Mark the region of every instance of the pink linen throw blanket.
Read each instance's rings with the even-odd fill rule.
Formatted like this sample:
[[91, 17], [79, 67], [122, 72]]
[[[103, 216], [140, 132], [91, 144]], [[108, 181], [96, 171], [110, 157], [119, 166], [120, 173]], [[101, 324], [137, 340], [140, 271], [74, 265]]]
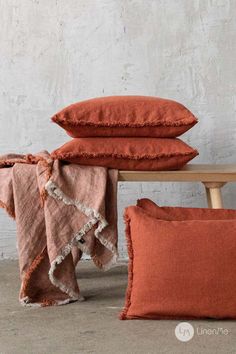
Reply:
[[16, 220], [17, 228], [17, 238], [21, 284], [19, 299], [22, 304], [44, 306], [65, 304], [71, 301], [82, 300], [75, 273], [75, 267], [83, 252], [91, 256], [96, 266], [103, 269], [107, 269], [117, 261], [117, 218], [116, 203], [117, 171], [99, 167], [81, 166], [73, 164], [63, 164], [57, 160], [52, 160], [47, 151], [36, 155], [8, 155], [0, 157], [0, 206], [6, 209], [9, 215]]

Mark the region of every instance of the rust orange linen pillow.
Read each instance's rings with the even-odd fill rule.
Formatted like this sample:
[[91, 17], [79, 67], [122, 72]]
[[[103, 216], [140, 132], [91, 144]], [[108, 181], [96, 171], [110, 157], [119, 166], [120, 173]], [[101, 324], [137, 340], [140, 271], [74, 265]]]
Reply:
[[150, 215], [158, 219], [167, 220], [174, 220], [178, 221], [191, 220], [219, 220], [232, 219], [236, 219], [236, 210], [228, 209], [219, 209], [197, 208], [175, 207], [161, 207], [157, 205], [149, 199], [145, 198], [137, 200], [137, 205], [146, 211]]
[[77, 138], [70, 141], [52, 153], [53, 158], [83, 165], [105, 166], [105, 167], [123, 170], [169, 170], [178, 169], [184, 166], [189, 161], [198, 155], [198, 151], [193, 149], [179, 139], [165, 139], [151, 138], [147, 139], [141, 138], [121, 138], [115, 137], [113, 138]]
[[177, 137], [192, 127], [197, 123], [196, 117], [185, 107], [180, 103], [170, 100], [161, 98], [145, 96], [110, 96], [91, 99], [73, 104], [65, 108], [53, 116], [52, 120], [66, 130], [69, 135], [73, 137], [110, 136], [118, 136], [129, 137], [133, 136], [152, 137]]
[[216, 319], [223, 318], [236, 318], [236, 220], [202, 220], [170, 221], [160, 220], [152, 217], [139, 207], [133, 206], [126, 209], [125, 213], [126, 229], [129, 257], [129, 272], [125, 306], [120, 315], [120, 319], [144, 318], [149, 319], [177, 319], [212, 318]]

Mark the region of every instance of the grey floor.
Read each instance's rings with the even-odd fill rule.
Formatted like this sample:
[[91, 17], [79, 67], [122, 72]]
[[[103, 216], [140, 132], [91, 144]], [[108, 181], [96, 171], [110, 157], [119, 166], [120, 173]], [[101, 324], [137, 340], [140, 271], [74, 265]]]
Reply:
[[[18, 293], [20, 284], [17, 261], [1, 261], [0, 266], [0, 354], [54, 354], [61, 353], [65, 354], [90, 353], [114, 353], [131, 354], [141, 353], [145, 354], [158, 353], [188, 354], [195, 353], [220, 353], [225, 354], [236, 353], [236, 321], [190, 321], [196, 331], [193, 339], [186, 343], [178, 341], [175, 336], [174, 330], [179, 321], [154, 321], [144, 320], [122, 321], [118, 320], [118, 314], [123, 304], [127, 278], [127, 269], [123, 266], [104, 273], [96, 269], [90, 261], [83, 261], [78, 268], [78, 278], [81, 290], [88, 300], [82, 303], [75, 303], [64, 306], [45, 308], [25, 308], [18, 304]], [[217, 328], [221, 327], [228, 330], [228, 335], [202, 335], [196, 334], [198, 328]]]

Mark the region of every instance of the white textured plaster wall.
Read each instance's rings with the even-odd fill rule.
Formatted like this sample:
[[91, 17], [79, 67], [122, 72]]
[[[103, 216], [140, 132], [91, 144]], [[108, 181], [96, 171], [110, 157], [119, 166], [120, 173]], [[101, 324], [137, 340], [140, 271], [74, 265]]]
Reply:
[[[50, 116], [62, 107], [76, 101], [92, 97], [109, 95], [130, 94], [152, 95], [171, 98], [182, 102], [199, 117], [199, 124], [183, 136], [184, 140], [200, 150], [200, 155], [194, 162], [199, 163], [236, 163], [236, 20], [236, 1], [224, 0], [52, 0], [0, 0], [0, 155], [9, 151], [20, 152], [36, 152], [43, 149], [52, 150], [68, 140], [64, 131], [50, 122]], [[119, 188], [119, 225], [120, 253], [122, 257], [126, 255], [123, 232], [122, 213], [124, 207], [135, 202], [139, 197], [149, 197], [160, 204], [194, 206], [206, 206], [203, 188], [200, 184], [156, 183], [120, 183]], [[0, 258], [16, 257], [16, 239], [15, 224], [0, 210]], [[224, 199], [226, 207], [236, 208], [236, 188], [234, 184], [224, 187]]]

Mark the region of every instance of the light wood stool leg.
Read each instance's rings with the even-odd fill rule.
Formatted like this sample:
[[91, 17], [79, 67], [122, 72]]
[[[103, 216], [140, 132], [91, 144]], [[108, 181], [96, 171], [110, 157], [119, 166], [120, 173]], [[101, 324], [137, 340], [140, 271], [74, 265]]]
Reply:
[[205, 186], [207, 199], [208, 205], [209, 208], [218, 209], [223, 208], [223, 203], [221, 193], [221, 188], [226, 184], [222, 182], [203, 182], [203, 183]]
[[207, 199], [207, 202], [208, 208], [212, 208], [212, 204], [211, 200], [210, 189], [209, 188], [205, 186], [206, 195]]

